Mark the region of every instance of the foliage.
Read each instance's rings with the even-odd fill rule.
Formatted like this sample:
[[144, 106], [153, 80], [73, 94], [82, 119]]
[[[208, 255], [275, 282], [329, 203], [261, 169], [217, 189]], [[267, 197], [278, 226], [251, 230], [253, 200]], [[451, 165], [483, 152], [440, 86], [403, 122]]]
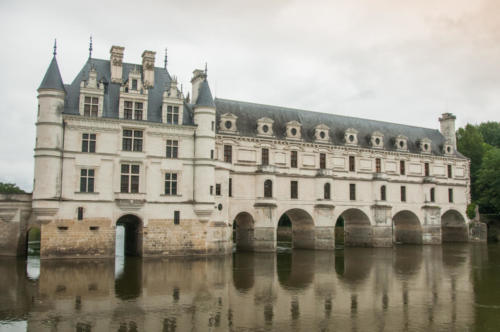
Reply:
[[478, 127], [479, 130], [483, 138], [484, 142], [490, 145], [495, 147], [500, 148], [500, 122], [488, 122], [484, 123], [481, 123]]
[[471, 160], [470, 173], [472, 184], [472, 188], [471, 192], [473, 201], [476, 201], [478, 197], [478, 192], [476, 184], [478, 172], [481, 166], [485, 148], [487, 147], [477, 126], [468, 124], [465, 128], [460, 128], [457, 132], [457, 150], [460, 152]]
[[466, 213], [469, 219], [470, 220], [474, 220], [476, 217], [476, 209], [477, 205], [473, 202], [467, 206]]
[[500, 148], [491, 148], [485, 153], [477, 178], [478, 200], [477, 200], [483, 211], [487, 213], [495, 213], [500, 211]]
[[21, 194], [26, 193], [16, 185], [11, 183], [6, 183], [0, 182], [0, 193], [3, 194]]

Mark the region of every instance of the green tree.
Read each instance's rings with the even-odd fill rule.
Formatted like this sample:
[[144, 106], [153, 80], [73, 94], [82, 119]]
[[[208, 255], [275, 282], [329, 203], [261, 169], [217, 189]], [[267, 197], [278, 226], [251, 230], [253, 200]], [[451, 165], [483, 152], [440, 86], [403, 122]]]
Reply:
[[480, 170], [479, 170], [477, 179], [478, 201], [482, 211], [488, 213], [496, 213], [500, 212], [500, 149], [496, 148], [490, 148], [484, 156]]
[[484, 142], [495, 147], [500, 148], [500, 122], [487, 122], [485, 123], [481, 123], [478, 127], [479, 130], [484, 140]]
[[6, 183], [0, 182], [0, 193], [3, 194], [19, 194], [26, 193], [16, 185], [11, 183]]

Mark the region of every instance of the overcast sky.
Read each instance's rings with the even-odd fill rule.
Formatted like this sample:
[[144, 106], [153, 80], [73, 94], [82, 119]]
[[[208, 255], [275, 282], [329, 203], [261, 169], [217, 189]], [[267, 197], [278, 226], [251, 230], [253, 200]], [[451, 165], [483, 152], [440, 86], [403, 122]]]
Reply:
[[2, 118], [0, 125], [0, 181], [15, 182], [26, 190], [32, 190], [33, 150], [35, 140], [36, 92], [51, 59], [53, 39], [57, 37], [58, 49], [57, 58], [64, 82], [70, 83], [86, 61], [88, 54], [88, 38], [91, 33], [94, 40], [93, 57], [108, 59], [111, 45], [125, 46], [125, 62], [141, 63], [142, 50], [156, 50], [156, 66], [163, 66], [164, 47], [168, 47], [168, 70], [184, 84], [184, 91], [188, 90], [192, 71], [208, 62], [209, 83], [216, 97], [299, 108], [434, 128], [439, 128], [438, 116], [446, 110], [457, 115], [457, 125], [500, 120], [500, 5], [498, 0], [359, 0], [341, 1], [233, 0], [133, 1], [133, 5], [123, 1], [18, 1], [2, 0], [0, 4], [1, 64], [0, 94]]

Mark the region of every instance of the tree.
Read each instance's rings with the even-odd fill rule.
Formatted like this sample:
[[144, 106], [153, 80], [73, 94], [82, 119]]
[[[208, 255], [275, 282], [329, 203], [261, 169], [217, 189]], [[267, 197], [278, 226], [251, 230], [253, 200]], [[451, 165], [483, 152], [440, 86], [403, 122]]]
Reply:
[[498, 213], [500, 210], [500, 149], [496, 148], [490, 148], [484, 156], [481, 167], [478, 173], [477, 182], [478, 198], [478, 202], [481, 208], [481, 210], [487, 213]]
[[495, 147], [500, 148], [500, 122], [488, 122], [484, 123], [481, 123], [478, 128], [484, 140], [484, 142]]
[[476, 201], [478, 197], [476, 182], [478, 174], [482, 161], [486, 146], [482, 137], [481, 133], [477, 127], [473, 125], [467, 124], [465, 128], [460, 128], [457, 132], [457, 147], [458, 151], [471, 160], [470, 172], [472, 185], [471, 193], [473, 201]]
[[6, 183], [0, 182], [0, 193], [3, 194], [21, 194], [26, 193], [16, 185], [11, 183]]

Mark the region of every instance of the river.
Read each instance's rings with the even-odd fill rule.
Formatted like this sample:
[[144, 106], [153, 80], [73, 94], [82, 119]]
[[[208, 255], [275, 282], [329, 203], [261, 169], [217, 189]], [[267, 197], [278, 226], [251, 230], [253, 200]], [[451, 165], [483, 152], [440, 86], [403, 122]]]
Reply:
[[235, 253], [227, 257], [150, 259], [118, 257], [114, 260], [41, 260], [31, 256], [27, 259], [0, 259], [0, 331], [76, 331], [80, 332], [115, 331], [125, 332], [142, 331], [377, 331], [498, 331], [500, 327], [500, 245], [470, 244], [448, 244], [440, 246], [398, 246], [394, 248], [348, 248], [332, 251], [306, 251], [281, 248], [278, 253]]

